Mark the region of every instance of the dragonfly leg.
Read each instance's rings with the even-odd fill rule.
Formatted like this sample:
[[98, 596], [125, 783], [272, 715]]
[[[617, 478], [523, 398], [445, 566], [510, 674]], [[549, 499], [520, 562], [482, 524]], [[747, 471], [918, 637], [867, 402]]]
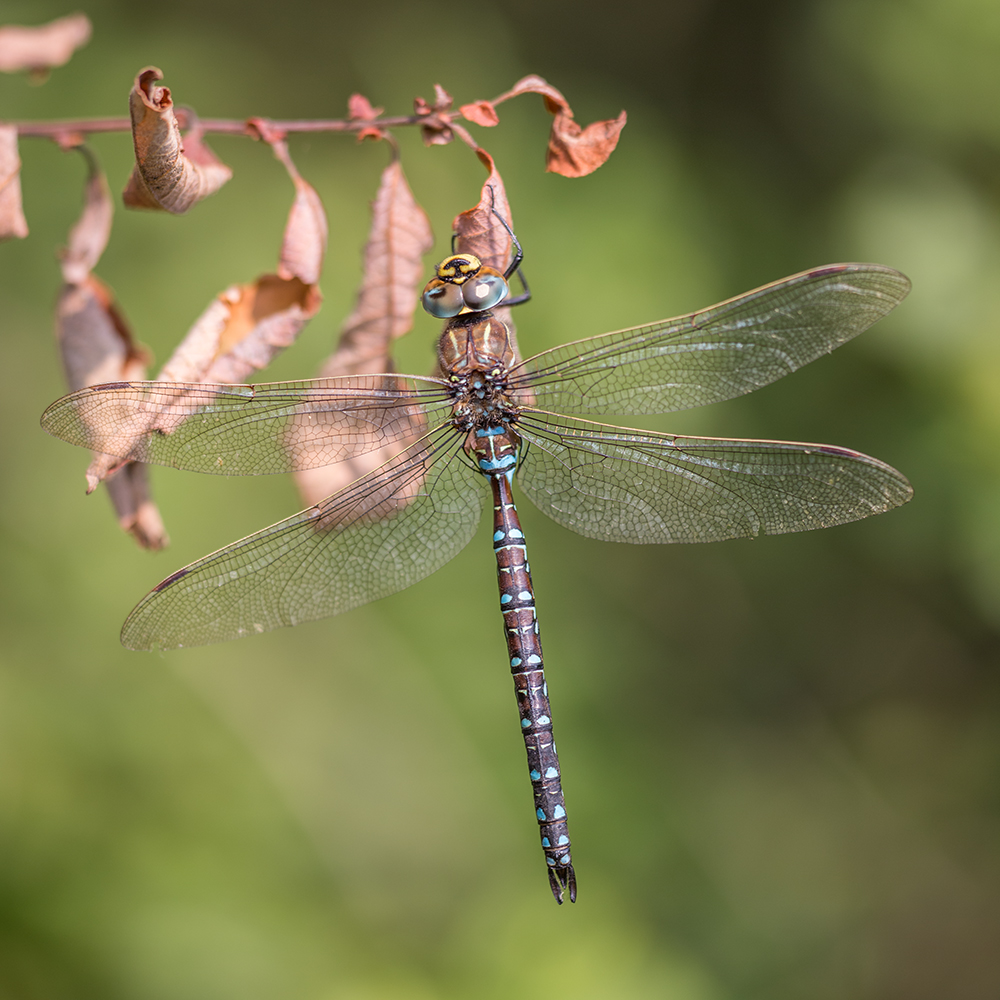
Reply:
[[499, 304], [507, 307], [523, 304], [531, 299], [531, 291], [522, 269], [518, 267], [516, 273], [519, 279], [523, 289], [522, 293], [516, 296], [506, 298]]

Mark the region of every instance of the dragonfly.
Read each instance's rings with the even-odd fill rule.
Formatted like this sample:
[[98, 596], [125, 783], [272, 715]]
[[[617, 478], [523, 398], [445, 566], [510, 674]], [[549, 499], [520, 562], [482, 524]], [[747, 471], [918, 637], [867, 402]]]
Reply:
[[509, 283], [521, 252], [502, 273], [471, 254], [453, 254], [438, 265], [421, 298], [426, 310], [446, 322], [437, 347], [438, 375], [425, 377], [392, 373], [249, 385], [121, 381], [84, 388], [53, 403], [41, 417], [44, 429], [65, 441], [121, 459], [222, 475], [268, 474], [322, 467], [388, 448], [393, 457], [315, 505], [187, 565], [157, 584], [126, 618], [120, 639], [128, 649], [168, 649], [219, 642], [334, 615], [409, 587], [451, 560], [474, 537], [487, 496], [492, 500], [494, 549], [507, 650], [550, 887], [557, 902], [576, 899], [577, 887], [525, 536], [515, 506], [512, 483], [552, 520], [589, 538], [628, 543], [706, 542], [830, 527], [889, 510], [909, 500], [912, 490], [904, 475], [875, 458], [836, 445], [682, 436], [592, 422], [593, 414], [660, 414], [730, 399], [770, 384], [855, 337], [900, 303], [911, 287], [904, 274], [877, 264], [834, 264], [802, 272], [691, 314], [569, 343], [520, 360], [501, 304], [513, 302]]

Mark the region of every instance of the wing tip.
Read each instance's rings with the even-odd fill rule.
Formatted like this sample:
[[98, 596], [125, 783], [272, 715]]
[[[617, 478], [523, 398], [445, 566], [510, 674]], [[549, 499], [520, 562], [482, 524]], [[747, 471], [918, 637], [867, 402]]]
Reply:
[[883, 281], [887, 281], [894, 286], [899, 294], [890, 296], [885, 290], [880, 292], [894, 301], [894, 306], [903, 301], [912, 289], [912, 283], [907, 275], [890, 266], [876, 263], [856, 262], [846, 262], [819, 266], [803, 272], [798, 276], [805, 280], [846, 274], [863, 275], [878, 275]]

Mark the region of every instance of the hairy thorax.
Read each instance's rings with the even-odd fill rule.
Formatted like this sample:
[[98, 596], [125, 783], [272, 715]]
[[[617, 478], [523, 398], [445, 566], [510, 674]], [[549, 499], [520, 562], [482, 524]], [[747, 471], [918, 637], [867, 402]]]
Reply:
[[513, 339], [506, 324], [491, 311], [465, 313], [450, 320], [438, 343], [438, 362], [445, 377], [454, 374], [460, 375], [474, 370], [491, 371], [498, 368], [507, 371], [515, 362]]
[[442, 374], [450, 383], [453, 400], [453, 422], [458, 429], [470, 432], [465, 451], [479, 455], [487, 436], [480, 432], [491, 430], [489, 437], [492, 448], [501, 446], [500, 438], [506, 438], [508, 446], [516, 449], [518, 439], [511, 427], [517, 420], [518, 409], [507, 389], [508, 372], [515, 359], [510, 334], [505, 324], [490, 312], [461, 315], [452, 320], [441, 336], [438, 346], [438, 359]]
[[450, 382], [454, 405], [455, 426], [465, 430], [499, 423], [506, 426], [516, 418], [517, 410], [507, 390], [507, 376], [515, 357], [509, 332], [505, 324], [490, 312], [456, 316], [442, 334], [438, 346], [438, 359], [442, 375]]

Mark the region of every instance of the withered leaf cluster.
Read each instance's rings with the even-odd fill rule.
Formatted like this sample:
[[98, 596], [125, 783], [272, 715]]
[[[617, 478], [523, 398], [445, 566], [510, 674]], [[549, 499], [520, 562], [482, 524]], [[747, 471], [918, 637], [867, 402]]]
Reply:
[[[169, 404], [151, 404], [109, 431], [94, 437], [115, 454], [95, 453], [87, 472], [88, 493], [105, 481], [122, 525], [144, 546], [158, 549], [168, 541], [160, 516], [149, 495], [143, 442], [174, 433], [219, 387], [246, 382], [293, 342], [321, 305], [320, 279], [328, 237], [327, 218], [319, 196], [294, 165], [281, 126], [263, 119], [249, 118], [244, 132], [268, 144], [291, 178], [294, 194], [274, 272], [223, 289], [199, 316], [159, 372], [158, 381], [175, 383]], [[375, 106], [357, 93], [348, 102], [349, 119], [359, 139], [389, 139], [392, 154], [375, 196], [361, 284], [354, 309], [344, 321], [337, 347], [320, 371], [322, 380], [357, 379], [391, 392], [399, 383], [391, 354], [393, 342], [410, 330], [424, 275], [423, 257], [434, 245], [429, 222], [406, 181], [394, 141]], [[491, 155], [477, 145], [456, 117], [484, 125], [497, 124], [496, 104], [524, 93], [540, 94], [554, 117], [547, 157], [548, 170], [579, 177], [599, 167], [614, 148], [626, 116], [580, 128], [561, 93], [534, 75], [492, 101], [478, 101], [453, 112], [451, 95], [436, 85], [434, 105], [417, 98], [416, 108], [425, 143], [436, 146], [459, 137], [472, 146], [489, 173], [478, 204], [454, 218], [455, 247], [504, 272], [513, 259], [512, 218], [502, 180]], [[89, 164], [83, 213], [71, 232], [61, 262], [64, 282], [57, 303], [57, 333], [69, 387], [144, 380], [149, 357], [136, 343], [110, 289], [93, 274], [111, 233], [112, 203], [104, 175], [79, 135], [58, 136], [64, 148], [79, 148]], [[202, 129], [192, 112], [178, 113], [160, 70], [149, 66], [137, 75], [128, 98], [136, 162], [122, 197], [126, 207], [182, 214], [226, 183], [232, 173], [204, 143]], [[317, 468], [346, 416], [334, 410], [289, 422], [277, 447], [283, 450], [305, 503], [313, 505], [415, 443], [424, 430], [419, 407], [411, 413], [393, 409], [398, 426], [351, 425], [354, 438], [370, 434], [369, 451]], [[25, 236], [28, 229], [21, 211], [16, 127], [0, 125], [0, 236]], [[372, 499], [373, 517], [381, 499]]]
[[[189, 383], [240, 383], [268, 365], [275, 355], [292, 343], [323, 301], [318, 285], [327, 241], [327, 219], [319, 196], [297, 171], [282, 137], [269, 136], [272, 149], [288, 171], [295, 190], [275, 273], [262, 275], [253, 282], [229, 286], [213, 300], [187, 333], [159, 373], [158, 380]], [[107, 184], [90, 151], [82, 149], [91, 164], [83, 214], [72, 230], [62, 261], [64, 283], [57, 306], [57, 333], [71, 389], [112, 381], [138, 381], [146, 377], [147, 355], [135, 343], [110, 290], [91, 273], [106, 245], [111, 230], [112, 206]], [[159, 207], [174, 212], [184, 211], [213, 190], [214, 180], [229, 178], [229, 169], [212, 169], [213, 155], [204, 156], [204, 145], [181, 133], [166, 89], [151, 86], [159, 71], [147, 70], [138, 75], [131, 97], [137, 163], [123, 198], [129, 207]], [[87, 472], [88, 492], [106, 482], [121, 523], [146, 548], [161, 548], [168, 540], [158, 513], [149, 496], [145, 465], [106, 454], [95, 454]], [[123, 432], [116, 453], [129, 453], [132, 443], [151, 433], [169, 433], [177, 427], [176, 414], [150, 412]]]
[[[158, 380], [191, 384], [239, 384], [269, 364], [278, 353], [290, 345], [319, 308], [322, 300], [318, 285], [327, 239], [326, 215], [316, 191], [297, 173], [282, 139], [272, 142], [277, 157], [286, 166], [297, 191], [287, 221], [276, 273], [266, 274], [249, 283], [230, 286], [218, 295], [198, 318], [158, 374]], [[152, 433], [170, 434], [178, 425], [177, 406], [170, 412], [150, 411], [126, 429], [115, 450], [119, 454], [130, 452], [135, 442]], [[135, 462], [122, 463], [109, 455], [97, 456], [87, 472], [90, 489], [107, 476], [112, 491], [124, 472], [133, 477]], [[121, 380], [141, 378], [122, 374]]]

